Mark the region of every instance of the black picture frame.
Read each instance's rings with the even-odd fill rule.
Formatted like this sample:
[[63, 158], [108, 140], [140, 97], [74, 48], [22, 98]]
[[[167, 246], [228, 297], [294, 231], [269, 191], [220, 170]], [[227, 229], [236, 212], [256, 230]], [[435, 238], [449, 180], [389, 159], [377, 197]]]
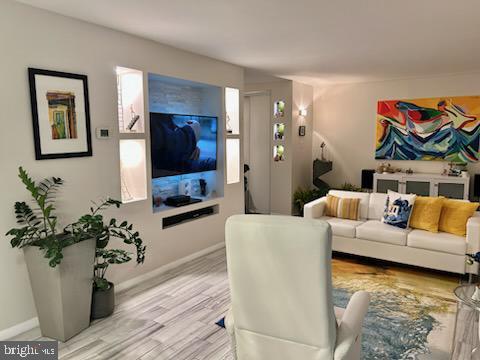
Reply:
[[[34, 68], [28, 68], [28, 73], [30, 93], [34, 141], [35, 153], [35, 160], [43, 160], [65, 158], [85, 157], [92, 156], [93, 153], [92, 148], [91, 135], [90, 110], [88, 88], [88, 77], [85, 75]], [[39, 120], [39, 113], [37, 97], [36, 78], [37, 75], [66, 78], [80, 80], [83, 82], [83, 87], [85, 122], [86, 133], [85, 138], [87, 147], [87, 151], [77, 152], [53, 153], [51, 154], [43, 154], [41, 148], [41, 142]]]

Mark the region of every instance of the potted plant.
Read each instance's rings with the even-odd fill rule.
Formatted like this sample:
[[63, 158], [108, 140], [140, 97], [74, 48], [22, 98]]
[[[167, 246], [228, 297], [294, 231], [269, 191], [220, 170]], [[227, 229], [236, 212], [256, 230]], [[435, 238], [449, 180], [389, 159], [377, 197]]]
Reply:
[[58, 229], [57, 217], [55, 213], [55, 196], [63, 184], [63, 180], [56, 177], [48, 178], [36, 183], [21, 166], [19, 172], [19, 177], [32, 197], [34, 204], [33, 208], [25, 202], [16, 202], [14, 206], [16, 219], [19, 226], [8, 231], [6, 235], [11, 237], [11, 246], [23, 249], [42, 334], [47, 337], [63, 341], [67, 340], [89, 326], [92, 290], [91, 283], [95, 254], [95, 242], [92, 237], [84, 236], [75, 237]]
[[297, 213], [303, 217], [304, 205], [312, 201], [322, 197], [326, 195], [329, 189], [328, 188], [316, 189], [304, 189], [300, 188], [295, 191], [293, 197], [294, 203]]
[[106, 279], [106, 273], [110, 265], [115, 264], [122, 264], [132, 260], [133, 254], [121, 249], [116, 249], [106, 248], [109, 244], [110, 239], [115, 238], [122, 240], [125, 244], [132, 245], [136, 248], [136, 260], [137, 264], [143, 264], [145, 257], [145, 252], [146, 248], [143, 244], [138, 232], [133, 230], [133, 226], [126, 221], [119, 223], [113, 218], [105, 223], [102, 212], [109, 207], [114, 206], [118, 208], [121, 206], [121, 202], [113, 199], [108, 199], [99, 204], [95, 204], [90, 209], [90, 213], [83, 216], [76, 222], [66, 227], [65, 231], [70, 234], [75, 238], [88, 237], [93, 237], [96, 241], [95, 259], [93, 285], [93, 292], [91, 312], [91, 319], [98, 319], [111, 315], [114, 309], [114, 284], [110, 282]]

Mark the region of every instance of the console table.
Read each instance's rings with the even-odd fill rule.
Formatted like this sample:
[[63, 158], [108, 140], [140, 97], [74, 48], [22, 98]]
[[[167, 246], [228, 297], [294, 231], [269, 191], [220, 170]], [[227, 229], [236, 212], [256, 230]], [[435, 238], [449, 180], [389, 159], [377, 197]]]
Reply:
[[384, 173], [382, 174], [374, 173], [374, 192], [385, 193], [390, 190], [402, 193], [415, 194], [422, 196], [443, 196], [448, 198], [469, 200], [469, 195], [470, 177], [456, 177], [444, 175], [420, 173], [409, 174], [403, 173]]

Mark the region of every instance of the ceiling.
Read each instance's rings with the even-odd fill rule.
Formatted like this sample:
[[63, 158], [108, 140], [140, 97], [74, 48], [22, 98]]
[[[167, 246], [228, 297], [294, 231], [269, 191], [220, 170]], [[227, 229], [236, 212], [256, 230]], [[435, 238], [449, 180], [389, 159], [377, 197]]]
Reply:
[[480, 0], [239, 0], [78, 0], [18, 0], [24, 3], [122, 31], [273, 75], [313, 83], [340, 83], [390, 79], [476, 71], [480, 71]]

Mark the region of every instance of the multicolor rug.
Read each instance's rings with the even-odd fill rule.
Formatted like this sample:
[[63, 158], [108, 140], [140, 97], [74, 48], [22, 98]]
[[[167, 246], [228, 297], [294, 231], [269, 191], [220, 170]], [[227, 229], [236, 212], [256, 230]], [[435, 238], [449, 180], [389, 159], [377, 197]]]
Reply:
[[[454, 333], [456, 305], [453, 290], [458, 285], [458, 277], [409, 268], [390, 266], [373, 266], [351, 259], [334, 259], [332, 263], [334, 292], [334, 305], [345, 309], [351, 296], [355, 291], [364, 290], [371, 293], [371, 303], [364, 324], [362, 347], [362, 360], [437, 360], [450, 359]], [[224, 327], [223, 318], [216, 324]]]
[[333, 267], [334, 305], [345, 308], [350, 297], [355, 291], [362, 290], [370, 291], [372, 297], [364, 328], [362, 346], [363, 359], [374, 360], [387, 359], [391, 360], [416, 359], [420, 360], [433, 359], [437, 360], [450, 359], [455, 323], [456, 302], [452, 291], [458, 285], [458, 277], [434, 273], [415, 269], [391, 266], [383, 267], [366, 265], [355, 260], [334, 259], [332, 263]]

